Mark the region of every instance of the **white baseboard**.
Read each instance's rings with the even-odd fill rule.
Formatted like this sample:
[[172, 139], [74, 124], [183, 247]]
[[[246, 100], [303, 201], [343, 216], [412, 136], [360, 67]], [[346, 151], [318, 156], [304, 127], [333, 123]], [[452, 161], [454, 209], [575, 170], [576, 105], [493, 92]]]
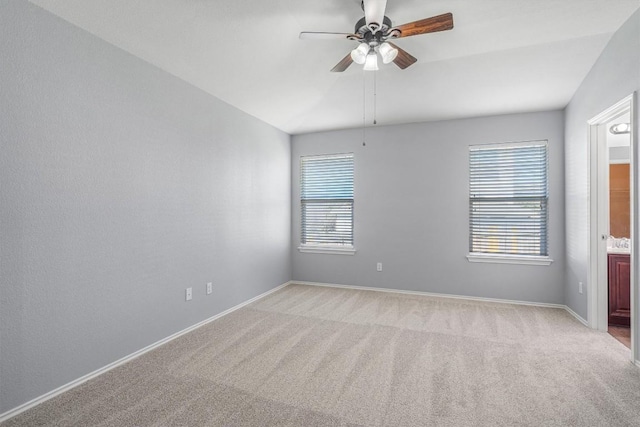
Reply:
[[368, 287], [352, 285], [344, 285], [313, 282], [297, 281], [291, 281], [290, 284], [296, 284], [314, 286], [340, 288], [359, 290], [365, 290], [372, 291], [393, 293], [413, 295], [464, 300], [496, 303], [522, 305], [541, 307], [567, 309], [565, 305], [560, 304], [544, 303], [524, 301], [501, 299], [468, 296], [449, 294], [444, 294], [419, 291], [401, 290], [385, 288]]
[[574, 311], [569, 307], [565, 305], [564, 307], [567, 312], [575, 318], [586, 327], [590, 327], [589, 326], [588, 322]]
[[58, 395], [76, 387], [87, 381], [92, 379], [140, 356], [177, 338], [211, 322], [243, 307], [283, 288], [292, 282], [287, 282], [244, 302], [243, 302], [229, 309], [182, 330], [143, 348], [120, 359], [94, 371], [53, 390], [29, 401], [15, 408], [0, 414], [0, 423], [1, 423], [25, 411]]

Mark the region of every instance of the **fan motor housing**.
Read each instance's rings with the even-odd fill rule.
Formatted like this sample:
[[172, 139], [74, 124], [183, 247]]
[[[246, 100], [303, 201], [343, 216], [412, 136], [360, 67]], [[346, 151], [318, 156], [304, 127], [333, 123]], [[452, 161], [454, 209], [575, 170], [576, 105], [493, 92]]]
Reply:
[[367, 41], [371, 41], [375, 38], [380, 38], [381, 36], [386, 34], [388, 30], [392, 27], [392, 21], [386, 16], [384, 16], [382, 24], [379, 29], [374, 27], [376, 33], [372, 32], [372, 28], [367, 25], [365, 17], [361, 18], [355, 25], [354, 33], [360, 35], [363, 39]]

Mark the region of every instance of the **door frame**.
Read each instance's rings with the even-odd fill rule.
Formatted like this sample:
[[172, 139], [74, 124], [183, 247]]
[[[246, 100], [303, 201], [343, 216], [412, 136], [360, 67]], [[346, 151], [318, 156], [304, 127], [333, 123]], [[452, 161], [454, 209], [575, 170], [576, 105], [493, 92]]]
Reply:
[[636, 212], [638, 212], [638, 198], [636, 192], [636, 184], [638, 179], [637, 136], [635, 130], [637, 120], [635, 108], [636, 93], [628, 96], [588, 121], [589, 131], [589, 263], [587, 282], [588, 286], [587, 295], [588, 302], [587, 313], [587, 321], [591, 328], [603, 331], [608, 331], [608, 289], [606, 237], [609, 233], [609, 156], [606, 137], [608, 130], [606, 124], [629, 111], [631, 118], [630, 165], [630, 225], [631, 247], [630, 259], [631, 269], [630, 297], [631, 321], [631, 348], [630, 357], [633, 362], [639, 359], [635, 333], [637, 320], [635, 299], [638, 294], [638, 282], [635, 256], [638, 252], [638, 239], [636, 221]]

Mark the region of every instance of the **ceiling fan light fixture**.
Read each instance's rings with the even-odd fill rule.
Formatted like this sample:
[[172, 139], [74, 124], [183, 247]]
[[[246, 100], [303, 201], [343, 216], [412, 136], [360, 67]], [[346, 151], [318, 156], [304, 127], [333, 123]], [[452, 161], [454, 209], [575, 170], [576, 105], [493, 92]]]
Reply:
[[351, 52], [351, 57], [355, 63], [360, 64], [360, 65], [365, 64], [370, 48], [366, 43], [361, 43], [360, 45]]
[[388, 64], [396, 58], [398, 54], [398, 50], [390, 45], [389, 43], [385, 42], [379, 46], [378, 50], [382, 58], [384, 64]]
[[376, 71], [379, 69], [378, 66], [377, 55], [374, 51], [366, 56], [366, 59], [364, 65], [364, 70], [367, 71]]

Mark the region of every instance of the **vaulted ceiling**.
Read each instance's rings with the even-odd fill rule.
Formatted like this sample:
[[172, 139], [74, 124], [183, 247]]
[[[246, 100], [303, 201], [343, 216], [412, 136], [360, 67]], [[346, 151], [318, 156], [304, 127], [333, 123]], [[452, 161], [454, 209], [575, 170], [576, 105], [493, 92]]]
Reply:
[[300, 31], [353, 32], [355, 22], [363, 16], [359, 0], [62, 0], [30, 0], [35, 4], [252, 115], [290, 134], [363, 126], [363, 117], [369, 126], [373, 120], [374, 74], [377, 125], [427, 121], [564, 108], [613, 34], [640, 6], [639, 0], [388, 0], [386, 15], [397, 25], [448, 12], [454, 13], [454, 30], [399, 39], [396, 44], [418, 58], [418, 62], [404, 71], [392, 64], [382, 65], [378, 72], [365, 72], [355, 63], [342, 74], [328, 71], [358, 43], [345, 40], [318, 41], [298, 39]]

